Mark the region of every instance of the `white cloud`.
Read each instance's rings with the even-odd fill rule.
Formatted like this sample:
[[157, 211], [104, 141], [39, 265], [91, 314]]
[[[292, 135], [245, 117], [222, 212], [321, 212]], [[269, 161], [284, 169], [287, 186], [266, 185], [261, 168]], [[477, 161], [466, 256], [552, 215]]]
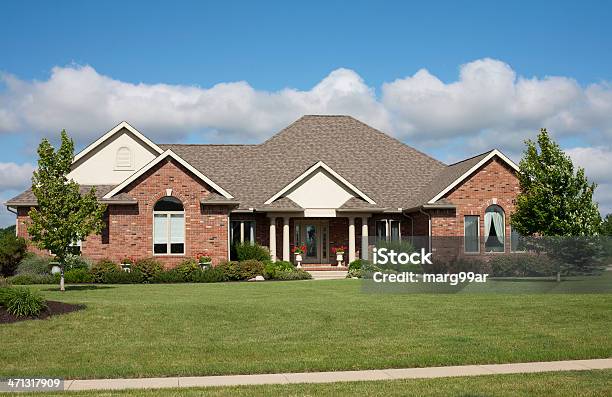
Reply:
[[570, 156], [575, 165], [585, 168], [585, 172], [590, 181], [595, 181], [598, 185], [595, 194], [595, 198], [600, 204], [601, 211], [605, 214], [612, 213], [612, 174], [610, 171], [612, 164], [612, 148], [600, 147], [574, 147], [576, 148], [566, 149], [566, 153]]
[[[612, 145], [594, 148], [587, 146], [610, 141], [612, 136], [612, 86], [607, 81], [583, 86], [570, 77], [558, 76], [521, 77], [510, 65], [498, 60], [484, 58], [460, 66], [457, 81], [445, 82], [424, 68], [406, 77], [383, 83], [379, 95], [354, 70], [336, 69], [307, 91], [288, 88], [276, 91], [257, 90], [245, 81], [219, 83], [211, 87], [160, 84], [128, 83], [98, 73], [93, 67], [73, 65], [53, 68], [48, 80], [30, 81], [8, 74], [0, 75], [0, 132], [15, 132], [37, 137], [55, 135], [64, 127], [81, 144], [89, 143], [120, 121], [127, 120], [157, 142], [178, 141], [188, 135], [202, 134], [202, 141], [261, 141], [304, 114], [349, 114], [426, 150], [435, 149], [449, 160], [455, 160], [496, 146], [514, 158], [521, 156], [524, 138], [534, 138], [541, 127], [547, 127], [552, 134], [580, 146], [571, 152], [577, 162], [585, 161], [586, 172], [601, 185], [599, 197], [609, 203], [601, 206], [612, 210], [612, 195], [602, 196], [612, 183], [606, 173], [586, 160], [601, 154], [602, 159], [608, 159]], [[9, 181], [11, 172], [5, 172], [2, 177]], [[601, 168], [610, 163], [600, 160]]]
[[35, 168], [32, 164], [26, 163], [20, 165], [15, 163], [10, 162], [8, 163], [0, 163], [0, 190], [6, 190], [21, 189], [30, 185], [32, 174]]

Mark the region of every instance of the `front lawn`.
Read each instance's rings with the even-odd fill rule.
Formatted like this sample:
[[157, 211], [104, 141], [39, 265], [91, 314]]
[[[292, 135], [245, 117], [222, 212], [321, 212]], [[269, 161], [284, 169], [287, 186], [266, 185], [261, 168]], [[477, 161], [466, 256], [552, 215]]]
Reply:
[[204, 375], [338, 370], [580, 359], [612, 357], [612, 294], [550, 294], [532, 295], [510, 294], [365, 294], [356, 280], [286, 282], [197, 284], [76, 286], [61, 294], [54, 286], [39, 286], [47, 299], [86, 304], [85, 310], [44, 320], [36, 320], [0, 325], [0, 376], [53, 376], [71, 378], [93, 378]]

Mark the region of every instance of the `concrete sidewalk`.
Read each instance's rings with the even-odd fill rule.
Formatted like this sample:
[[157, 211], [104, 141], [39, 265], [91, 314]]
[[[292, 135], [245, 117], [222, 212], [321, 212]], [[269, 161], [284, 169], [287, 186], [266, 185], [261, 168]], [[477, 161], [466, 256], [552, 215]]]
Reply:
[[441, 367], [415, 368], [375, 370], [324, 372], [265, 374], [243, 375], [153, 378], [123, 379], [69, 380], [65, 380], [65, 390], [81, 390], [104, 389], [110, 390], [127, 389], [172, 388], [272, 384], [319, 383], [354, 381], [406, 379], [449, 377], [502, 374], [528, 373], [556, 371], [580, 371], [598, 369], [612, 369], [612, 358], [604, 359], [560, 361], [505, 364], [473, 365]]

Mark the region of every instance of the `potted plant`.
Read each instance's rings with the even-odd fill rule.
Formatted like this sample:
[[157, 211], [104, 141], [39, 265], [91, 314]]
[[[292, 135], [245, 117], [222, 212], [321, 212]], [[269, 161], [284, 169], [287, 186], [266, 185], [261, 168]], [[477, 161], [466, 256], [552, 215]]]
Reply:
[[343, 258], [343, 256], [346, 250], [346, 247], [342, 246], [338, 246], [340, 247], [336, 247], [332, 248], [332, 252], [335, 253], [338, 267], [339, 266], [342, 266]]
[[135, 262], [134, 258], [128, 257], [126, 257], [121, 260], [121, 264], [120, 265], [123, 271], [128, 272], [128, 273], [131, 272], [131, 268], [132, 266]]
[[295, 260], [298, 268], [301, 268], [301, 263], [303, 259], [302, 256], [304, 253], [306, 249], [306, 245], [300, 245], [302, 246], [295, 245], [292, 251], [295, 256]]
[[200, 266], [202, 270], [205, 270], [209, 268], [209, 267], [212, 263], [212, 258], [205, 253], [199, 253], [197, 256], [198, 261]]

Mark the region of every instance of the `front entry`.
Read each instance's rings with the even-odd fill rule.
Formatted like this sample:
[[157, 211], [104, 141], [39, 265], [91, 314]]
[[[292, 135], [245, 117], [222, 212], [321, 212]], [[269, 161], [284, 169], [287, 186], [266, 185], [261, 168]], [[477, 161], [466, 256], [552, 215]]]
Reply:
[[329, 226], [328, 221], [322, 220], [295, 220], [295, 245], [305, 245], [306, 247], [305, 253], [303, 256], [303, 263], [315, 263], [319, 264], [324, 263], [329, 263]]

